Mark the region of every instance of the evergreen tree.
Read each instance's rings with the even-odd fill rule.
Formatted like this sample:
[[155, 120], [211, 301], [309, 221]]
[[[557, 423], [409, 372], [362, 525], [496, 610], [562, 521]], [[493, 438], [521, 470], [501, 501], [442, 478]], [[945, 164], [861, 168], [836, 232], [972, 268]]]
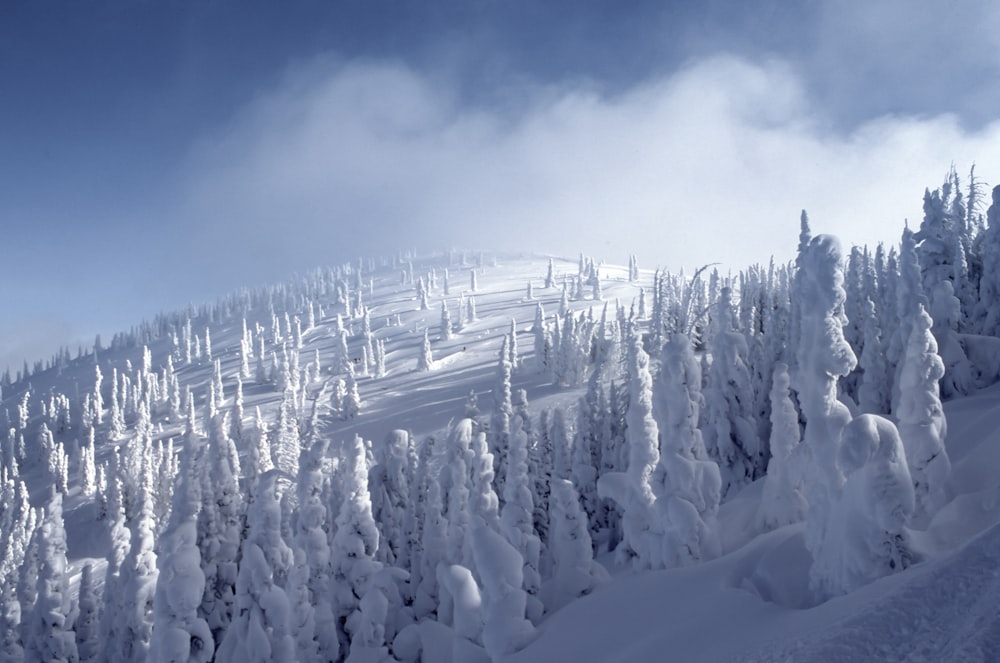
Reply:
[[775, 367], [771, 393], [771, 432], [770, 443], [771, 455], [767, 470], [760, 506], [758, 510], [758, 523], [764, 529], [771, 529], [801, 521], [805, 516], [807, 506], [801, 474], [796, 462], [800, 434], [797, 409], [791, 399], [788, 366], [779, 362]]
[[208, 662], [212, 660], [215, 648], [212, 633], [207, 622], [197, 614], [205, 591], [205, 575], [201, 569], [202, 561], [198, 545], [198, 513], [201, 508], [200, 488], [196, 465], [193, 461], [194, 449], [186, 449], [182, 455], [178, 489], [175, 490], [169, 525], [159, 539], [158, 573], [154, 601], [153, 630], [148, 659], [153, 662], [168, 661]]
[[252, 505], [248, 515], [248, 534], [243, 546], [237, 581], [235, 608], [232, 622], [225, 633], [216, 653], [215, 662], [220, 663], [237, 663], [294, 660], [295, 644], [291, 634], [291, 608], [282, 584], [292, 564], [292, 553], [281, 537], [281, 512], [275, 482], [278, 476], [273, 472], [258, 476]]
[[75, 609], [69, 587], [69, 577], [67, 571], [67, 550], [66, 533], [63, 521], [62, 493], [53, 491], [38, 531], [38, 571], [36, 581], [36, 599], [30, 612], [25, 615], [26, 633], [24, 644], [24, 656], [29, 660], [75, 663], [79, 658], [73, 626], [75, 618]]
[[931, 331], [931, 319], [921, 307], [913, 325], [900, 373], [900, 395], [897, 415], [908, 468], [914, 484], [915, 502], [915, 516], [922, 525], [946, 502], [945, 486], [951, 467], [944, 441], [947, 433], [947, 425], [939, 394], [938, 382], [945, 372], [945, 367], [937, 352], [937, 345]]
[[651, 477], [652, 490], [656, 498], [656, 508], [665, 526], [662, 559], [667, 566], [687, 565], [715, 557], [722, 553], [716, 519], [721, 494], [721, 478], [718, 466], [708, 458], [697, 424], [700, 404], [700, 368], [687, 335], [674, 333], [663, 347], [660, 371], [653, 386], [653, 411], [659, 425], [659, 462]]
[[432, 355], [428, 332], [425, 328], [420, 353], [417, 362], [417, 371], [428, 371], [432, 369], [434, 364], [433, 356]]
[[99, 629], [100, 621], [100, 599], [93, 576], [93, 565], [89, 563], [83, 567], [80, 579], [79, 589], [78, 614], [75, 624], [76, 642], [80, 663], [94, 663], [97, 659], [100, 652]]

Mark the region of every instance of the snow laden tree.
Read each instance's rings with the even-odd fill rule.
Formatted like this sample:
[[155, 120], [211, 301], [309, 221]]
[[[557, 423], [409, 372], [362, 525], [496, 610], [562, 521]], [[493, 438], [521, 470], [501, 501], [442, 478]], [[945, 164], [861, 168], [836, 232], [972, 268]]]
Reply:
[[146, 660], [152, 636], [154, 601], [158, 573], [157, 566], [157, 556], [154, 550], [155, 538], [155, 523], [152, 508], [150, 490], [140, 490], [137, 495], [136, 516], [134, 520], [129, 551], [122, 566], [120, 586], [123, 596], [123, 611], [119, 616], [124, 618], [119, 640], [110, 644], [113, 660], [141, 662]]
[[771, 413], [770, 458], [757, 517], [759, 526], [764, 530], [776, 528], [803, 520], [807, 508], [800, 468], [800, 432], [797, 409], [791, 399], [788, 366], [782, 362], [775, 364], [771, 393]]
[[951, 466], [944, 442], [947, 431], [947, 425], [939, 394], [939, 380], [945, 373], [945, 366], [938, 354], [936, 340], [931, 332], [932, 320], [920, 306], [913, 324], [900, 372], [898, 420], [906, 457], [915, 492], [915, 522], [925, 524], [946, 501], [945, 485], [950, 474]]
[[[335, 660], [340, 651], [329, 593], [331, 577], [330, 521], [325, 496], [324, 462], [330, 441], [315, 434], [309, 449], [303, 449], [299, 465], [300, 470], [296, 485], [298, 507], [295, 525], [296, 567], [304, 566], [304, 571], [299, 571], [301, 590], [305, 592], [304, 598], [311, 608], [313, 627], [312, 636], [299, 633], [300, 653], [304, 647], [326, 660]], [[302, 643], [304, 638], [316, 641], [312, 643]]]
[[420, 351], [417, 362], [417, 371], [429, 371], [433, 368], [434, 364], [428, 330], [424, 329], [424, 333]]
[[216, 648], [209, 624], [197, 614], [204, 595], [205, 576], [201, 568], [201, 555], [197, 543], [198, 512], [201, 508], [200, 489], [196, 465], [193, 460], [195, 449], [185, 449], [182, 456], [177, 488], [174, 493], [169, 524], [159, 539], [158, 575], [154, 603], [154, 622], [148, 661], [154, 662], [207, 662], [212, 660]]
[[523, 577], [524, 561], [518, 552], [503, 536], [483, 525], [479, 525], [472, 530], [472, 545], [476, 566], [483, 580], [482, 592], [484, 625], [482, 634], [483, 644], [491, 660], [498, 661], [524, 647], [534, 635], [535, 630], [531, 622], [525, 617], [528, 596], [523, 588]]
[[24, 653], [26, 660], [74, 663], [79, 659], [74, 629], [75, 608], [69, 586], [66, 533], [63, 520], [62, 493], [53, 491], [38, 531], [38, 570], [36, 582], [36, 598], [32, 609], [25, 617], [25, 630]]
[[766, 461], [752, 418], [753, 392], [747, 361], [748, 351], [745, 337], [735, 330], [732, 311], [731, 292], [728, 287], [723, 287], [717, 304], [715, 322], [717, 330], [710, 344], [711, 360], [705, 392], [706, 405], [704, 433], [706, 446], [710, 455], [718, 462], [722, 476], [722, 491], [724, 497], [738, 490], [763, 474]]
[[332, 594], [334, 616], [337, 622], [343, 650], [350, 651], [352, 638], [357, 634], [362, 619], [360, 602], [369, 589], [372, 578], [381, 566], [374, 558], [379, 544], [379, 534], [372, 515], [367, 472], [365, 444], [358, 435], [344, 446], [340, 476], [341, 481], [340, 490], [342, 500], [332, 547]]
[[219, 663], [237, 663], [294, 660], [295, 644], [291, 633], [290, 604], [279, 578], [286, 578], [292, 563], [292, 552], [281, 536], [281, 511], [276, 488], [277, 473], [273, 470], [257, 477], [257, 484], [248, 517], [248, 533], [244, 543], [238, 572], [233, 620], [220, 643], [215, 659]]
[[548, 545], [553, 562], [553, 574], [543, 585], [542, 596], [547, 611], [552, 612], [559, 609], [575, 599], [590, 593], [597, 587], [610, 579], [605, 569], [593, 559], [593, 546], [588, 527], [587, 517], [580, 505], [579, 497], [571, 482], [564, 479], [555, 479], [551, 485], [550, 520]]
[[652, 486], [652, 476], [659, 461], [659, 428], [653, 415], [652, 398], [652, 379], [649, 368], [649, 359], [637, 330], [630, 328], [630, 341], [628, 357], [629, 405], [626, 417], [626, 440], [628, 459], [626, 472], [607, 472], [598, 480], [598, 492], [601, 497], [614, 500], [622, 509], [622, 541], [616, 549], [616, 556], [620, 562], [630, 561], [636, 570], [648, 570], [662, 567], [662, 549], [663, 529], [655, 512], [655, 496]]
[[528, 474], [528, 445], [521, 418], [515, 415], [511, 432], [506, 481], [504, 485], [504, 504], [500, 513], [501, 532], [522, 558], [524, 587], [528, 595], [528, 617], [533, 621], [541, 619], [542, 607], [538, 598], [541, 582], [539, 567], [541, 542], [534, 528], [534, 503], [530, 478]]
[[100, 604], [99, 596], [93, 574], [93, 564], [88, 563], [83, 568], [81, 574], [79, 588], [78, 615], [75, 623], [76, 641], [80, 663], [94, 663], [98, 658], [100, 652], [99, 629], [100, 624], [99, 617]]
[[688, 565], [716, 557], [722, 552], [716, 519], [721, 495], [721, 478], [718, 465], [709, 459], [697, 426], [701, 401], [701, 371], [687, 334], [673, 334], [662, 348], [660, 370], [653, 386], [653, 409], [659, 432], [659, 461], [650, 479], [657, 513], [666, 531], [662, 543], [662, 560], [667, 567]]
[[820, 599], [850, 592], [883, 576], [905, 569], [913, 560], [907, 527], [914, 505], [913, 488], [898, 430], [892, 422], [882, 416], [865, 414], [853, 420], [844, 428], [838, 452], [838, 464], [845, 478], [838, 501], [832, 505], [828, 518], [825, 544], [815, 553], [810, 580]]
[[210, 423], [210, 436], [201, 468], [201, 509], [197, 514], [198, 542], [205, 579], [204, 594], [199, 612], [211, 629], [216, 642], [220, 641], [232, 618], [238, 567], [237, 563], [244, 526], [243, 500], [238, 483], [240, 468], [237, 450], [228, 435], [228, 414], [218, 412]]
[[913, 492], [899, 434], [893, 422], [875, 415], [863, 415], [852, 423], [850, 412], [837, 398], [837, 379], [853, 370], [857, 360], [843, 336], [843, 275], [839, 243], [832, 237], [822, 235], [812, 239], [803, 256], [801, 277], [802, 297], [800, 338], [797, 346], [799, 399], [806, 422], [803, 444], [807, 457], [805, 478], [808, 506], [804, 541], [813, 558], [810, 574], [810, 586], [820, 600], [849, 591], [862, 583], [904, 567], [909, 556], [904, 529], [913, 510]]

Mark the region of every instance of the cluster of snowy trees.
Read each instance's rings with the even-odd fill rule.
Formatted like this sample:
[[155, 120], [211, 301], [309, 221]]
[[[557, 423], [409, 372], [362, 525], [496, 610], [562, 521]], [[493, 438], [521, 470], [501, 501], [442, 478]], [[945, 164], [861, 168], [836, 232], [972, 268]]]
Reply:
[[[953, 172], [943, 187], [925, 195], [924, 218], [917, 232], [905, 229], [899, 247], [843, 250], [835, 237], [813, 234], [803, 212], [796, 263], [753, 267], [733, 276], [702, 268], [691, 277], [659, 271], [632, 303], [604, 302], [599, 265], [582, 255], [575, 273], [556, 281], [551, 260], [541, 288], [559, 293], [558, 309], [547, 314], [540, 299], [530, 329], [512, 322], [499, 344], [491, 409], [483, 415], [474, 391], [461, 418], [444, 435], [416, 439], [400, 427], [381, 440], [330, 439], [325, 422], [362, 413], [358, 379], [386, 376], [386, 349], [371, 319], [374, 260], [321, 271], [291, 284], [233, 295], [215, 306], [166, 316], [116, 339], [113, 348], [143, 348], [134, 365], [97, 367], [78, 397], [34, 393], [26, 379], [5, 381], [5, 435], [0, 437], [0, 642], [5, 660], [334, 661], [496, 660], [528, 643], [541, 619], [608, 580], [594, 554], [607, 550], [639, 571], [696, 564], [723, 553], [717, 517], [720, 505], [754, 481], [764, 481], [757, 525], [762, 530], [803, 522], [816, 600], [842, 594], [915, 562], [909, 532], [924, 527], [947, 500], [949, 465], [941, 400], [996, 381], [1000, 358], [1000, 186], [983, 221], [975, 179], [964, 194]], [[442, 296], [440, 326], [424, 328], [411, 361], [418, 371], [433, 369], [432, 340], [447, 341], [476, 315], [477, 268], [453, 253], [450, 267], [470, 271], [454, 318], [449, 307], [449, 269], [418, 274], [408, 256], [393, 257], [391, 268], [420, 311], [430, 311], [430, 296]], [[106, 562], [85, 565], [77, 592], [70, 591], [63, 499], [76, 490], [93, 501], [110, 543]], [[579, 400], [533, 413], [517, 376], [550, 381]], [[244, 384], [282, 395], [274, 416], [244, 412]], [[305, 350], [322, 319], [331, 342], [325, 357]], [[230, 325], [242, 331], [233, 347], [218, 347], [211, 330]], [[32, 506], [28, 474], [50, 487]], [[147, 345], [158, 339], [167, 352], [157, 369]], [[208, 376], [195, 395], [184, 371]], [[628, 282], [642, 280], [637, 261], [629, 257]], [[531, 356], [520, 355], [529, 334]]]

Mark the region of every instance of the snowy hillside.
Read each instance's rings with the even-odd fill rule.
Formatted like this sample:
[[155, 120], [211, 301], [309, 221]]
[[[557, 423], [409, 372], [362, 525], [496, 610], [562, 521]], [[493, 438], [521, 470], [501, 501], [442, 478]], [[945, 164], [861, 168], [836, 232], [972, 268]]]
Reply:
[[991, 660], [1000, 652], [995, 571], [1000, 560], [1000, 324], [1000, 189], [984, 224], [953, 178], [925, 200], [925, 219], [917, 233], [905, 229], [900, 247], [849, 250], [827, 234], [814, 236], [803, 213], [796, 264], [753, 266], [733, 275], [707, 269], [686, 275], [594, 260], [463, 252], [360, 260], [150, 320], [74, 356], [68, 351], [2, 379], [0, 645], [4, 660], [598, 661], [699, 660]]

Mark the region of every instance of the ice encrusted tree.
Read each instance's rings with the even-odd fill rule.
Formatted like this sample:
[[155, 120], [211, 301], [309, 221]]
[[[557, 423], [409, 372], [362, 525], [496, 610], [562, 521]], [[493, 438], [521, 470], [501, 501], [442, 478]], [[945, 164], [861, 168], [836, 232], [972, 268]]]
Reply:
[[610, 580], [607, 571], [593, 559], [592, 541], [589, 533], [587, 517], [580, 505], [579, 497], [571, 482], [564, 479], [555, 479], [551, 485], [551, 503], [548, 547], [553, 560], [553, 575], [543, 586], [542, 594], [546, 609], [550, 612], [557, 610], [575, 599], [590, 593], [599, 585]]
[[380, 530], [377, 558], [380, 562], [405, 568], [409, 565], [408, 534], [406, 530], [407, 502], [410, 496], [410, 480], [412, 469], [410, 459], [410, 437], [407, 431], [399, 429], [390, 432], [383, 443], [373, 449], [374, 463], [369, 472], [368, 481], [372, 504], [373, 518]]
[[[297, 550], [301, 552], [302, 560], [296, 552], [296, 566], [304, 565], [304, 571], [298, 568], [299, 582], [305, 575], [304, 584], [298, 591], [306, 591], [307, 601], [312, 608], [313, 636], [299, 630], [298, 635], [300, 653], [303, 647], [318, 654], [325, 660], [335, 660], [339, 655], [339, 642], [329, 596], [330, 583], [331, 553], [329, 542], [331, 525], [327, 505], [324, 499], [325, 490], [324, 463], [329, 445], [329, 440], [316, 434], [310, 447], [302, 451], [299, 474], [296, 485], [298, 508], [295, 524], [295, 543]], [[304, 644], [303, 639], [315, 639], [315, 645]]]
[[82, 568], [79, 587], [78, 614], [75, 625], [76, 641], [80, 663], [92, 663], [96, 661], [100, 652], [99, 629], [99, 619], [100, 601], [93, 575], [93, 564], [88, 563]]
[[655, 496], [656, 511], [665, 528], [661, 553], [664, 564], [670, 567], [687, 565], [716, 557], [722, 552], [716, 520], [721, 494], [721, 478], [718, 465], [709, 459], [697, 426], [701, 399], [701, 371], [687, 334], [673, 334], [662, 348], [660, 370], [653, 386], [653, 411], [659, 426], [659, 461], [651, 477], [652, 490]]
[[434, 364], [428, 332], [425, 328], [420, 351], [417, 362], [417, 371], [428, 371], [432, 369]]
[[723, 287], [716, 307], [717, 315], [715, 320], [717, 331], [711, 340], [710, 350], [712, 358], [705, 390], [705, 444], [710, 455], [718, 462], [722, 476], [722, 492], [724, 497], [748, 484], [763, 474], [766, 459], [752, 419], [753, 391], [747, 362], [748, 350], [744, 335], [734, 330], [730, 288]]
[[24, 652], [26, 660], [61, 662], [77, 662], [78, 653], [73, 625], [75, 617], [75, 608], [69, 586], [66, 533], [63, 520], [62, 493], [53, 490], [38, 532], [38, 570], [36, 582], [36, 599], [30, 612], [25, 615], [25, 629]]
[[155, 589], [157, 582], [157, 556], [154, 550], [155, 538], [155, 523], [152, 510], [151, 496], [147, 490], [140, 490], [137, 496], [136, 514], [132, 528], [132, 534], [129, 552], [122, 566], [120, 589], [123, 593], [123, 612], [120, 616], [124, 621], [120, 639], [113, 644], [111, 651], [114, 660], [141, 662], [147, 659], [152, 633]]
[[482, 636], [484, 647], [492, 660], [497, 661], [523, 648], [534, 635], [534, 628], [531, 622], [525, 618], [528, 595], [522, 588], [524, 561], [516, 550], [503, 536], [482, 524], [472, 530], [472, 547], [476, 565], [483, 580], [482, 594], [484, 626]]
[[169, 525], [159, 539], [158, 575], [154, 600], [154, 622], [148, 660], [152, 662], [211, 662], [215, 649], [214, 639], [208, 624], [197, 612], [204, 596], [205, 576], [201, 568], [201, 553], [197, 544], [198, 513], [201, 508], [201, 497], [196, 465], [193, 461], [194, 449], [184, 449], [182, 456], [177, 488], [174, 493]]
[[905, 450], [906, 459], [913, 482], [916, 502], [915, 519], [922, 525], [946, 502], [945, 486], [951, 467], [944, 441], [947, 433], [947, 425], [939, 394], [939, 381], [945, 372], [945, 367], [937, 352], [937, 345], [931, 330], [932, 320], [921, 306], [913, 323], [900, 372], [899, 403], [896, 413], [899, 420], [899, 430]]
[[866, 414], [853, 419], [843, 430], [837, 461], [845, 479], [839, 498], [831, 507], [827, 521], [825, 544], [814, 552], [810, 578], [811, 586], [822, 599], [850, 592], [880, 577], [905, 569], [913, 560], [907, 527], [914, 505], [913, 488], [898, 430], [892, 422], [882, 416]]
[[243, 500], [238, 483], [240, 469], [237, 450], [228, 435], [228, 415], [218, 412], [212, 420], [205, 461], [201, 466], [201, 508], [197, 515], [198, 535], [197, 539], [205, 578], [203, 598], [199, 613], [207, 622], [216, 641], [220, 641], [232, 618], [238, 567], [237, 563], [244, 524]]
[[800, 403], [806, 423], [803, 442], [807, 460], [803, 479], [807, 490], [808, 511], [806, 519], [805, 544], [815, 560], [810, 572], [810, 584], [821, 596], [832, 581], [831, 570], [818, 561], [840, 545], [833, 523], [844, 480], [838, 461], [842, 430], [851, 420], [850, 411], [837, 399], [837, 379], [855, 368], [856, 357], [843, 336], [845, 292], [843, 286], [843, 268], [839, 241], [830, 235], [819, 235], [811, 240], [803, 253], [798, 276], [801, 297], [799, 338], [797, 345], [798, 373], [796, 377]]
[[440, 339], [446, 341], [452, 339], [452, 324], [450, 315], [447, 304], [447, 301], [442, 300], [441, 307], [441, 311], [440, 328], [441, 326]]
[[538, 598], [541, 582], [539, 567], [541, 542], [534, 527], [534, 499], [532, 491], [532, 483], [528, 474], [528, 450], [527, 437], [523, 430], [523, 425], [519, 416], [514, 417], [510, 438], [506, 480], [504, 486], [504, 504], [500, 513], [501, 532], [510, 544], [517, 550], [523, 561], [523, 572], [524, 588], [528, 595], [528, 617], [534, 621], [541, 618], [542, 607]]
[[626, 417], [626, 441], [628, 452], [627, 470], [623, 472], [609, 472], [600, 477], [598, 484], [599, 495], [603, 498], [615, 500], [622, 509], [622, 540], [616, 550], [617, 557], [622, 562], [630, 560], [637, 571], [663, 567], [661, 557], [663, 529], [654, 511], [656, 498], [651, 483], [653, 473], [659, 461], [659, 428], [653, 415], [652, 400], [652, 379], [649, 368], [649, 358], [642, 346], [642, 338], [634, 327], [630, 331], [630, 341], [628, 357], [629, 405]]
[[862, 371], [862, 379], [858, 391], [858, 406], [863, 413], [880, 414], [887, 414], [891, 407], [891, 392], [889, 376], [889, 368], [885, 355], [885, 346], [874, 303], [870, 298], [866, 298], [862, 305], [864, 343], [859, 365]]
[[800, 521], [805, 517], [807, 506], [797, 456], [797, 451], [801, 435], [798, 420], [798, 414], [790, 394], [790, 382], [787, 365], [780, 362], [775, 364], [771, 393], [771, 424], [770, 446], [771, 456], [768, 466], [757, 516], [759, 526], [763, 529], [772, 529]]
[[361, 598], [366, 594], [373, 576], [381, 566], [374, 558], [379, 542], [379, 534], [372, 515], [367, 472], [365, 445], [360, 436], [356, 436], [353, 440], [345, 444], [343, 450], [343, 464], [340, 472], [342, 500], [332, 547], [332, 595], [334, 616], [341, 631], [341, 643], [344, 649], [349, 650], [351, 641], [357, 630]]
[[214, 660], [218, 663], [237, 663], [294, 660], [295, 645], [291, 633], [289, 600], [276, 576], [286, 577], [292, 563], [292, 553], [281, 537], [281, 510], [276, 490], [276, 473], [272, 471], [258, 477], [252, 505], [248, 517], [249, 530], [243, 546], [237, 581], [234, 617], [219, 646]]

